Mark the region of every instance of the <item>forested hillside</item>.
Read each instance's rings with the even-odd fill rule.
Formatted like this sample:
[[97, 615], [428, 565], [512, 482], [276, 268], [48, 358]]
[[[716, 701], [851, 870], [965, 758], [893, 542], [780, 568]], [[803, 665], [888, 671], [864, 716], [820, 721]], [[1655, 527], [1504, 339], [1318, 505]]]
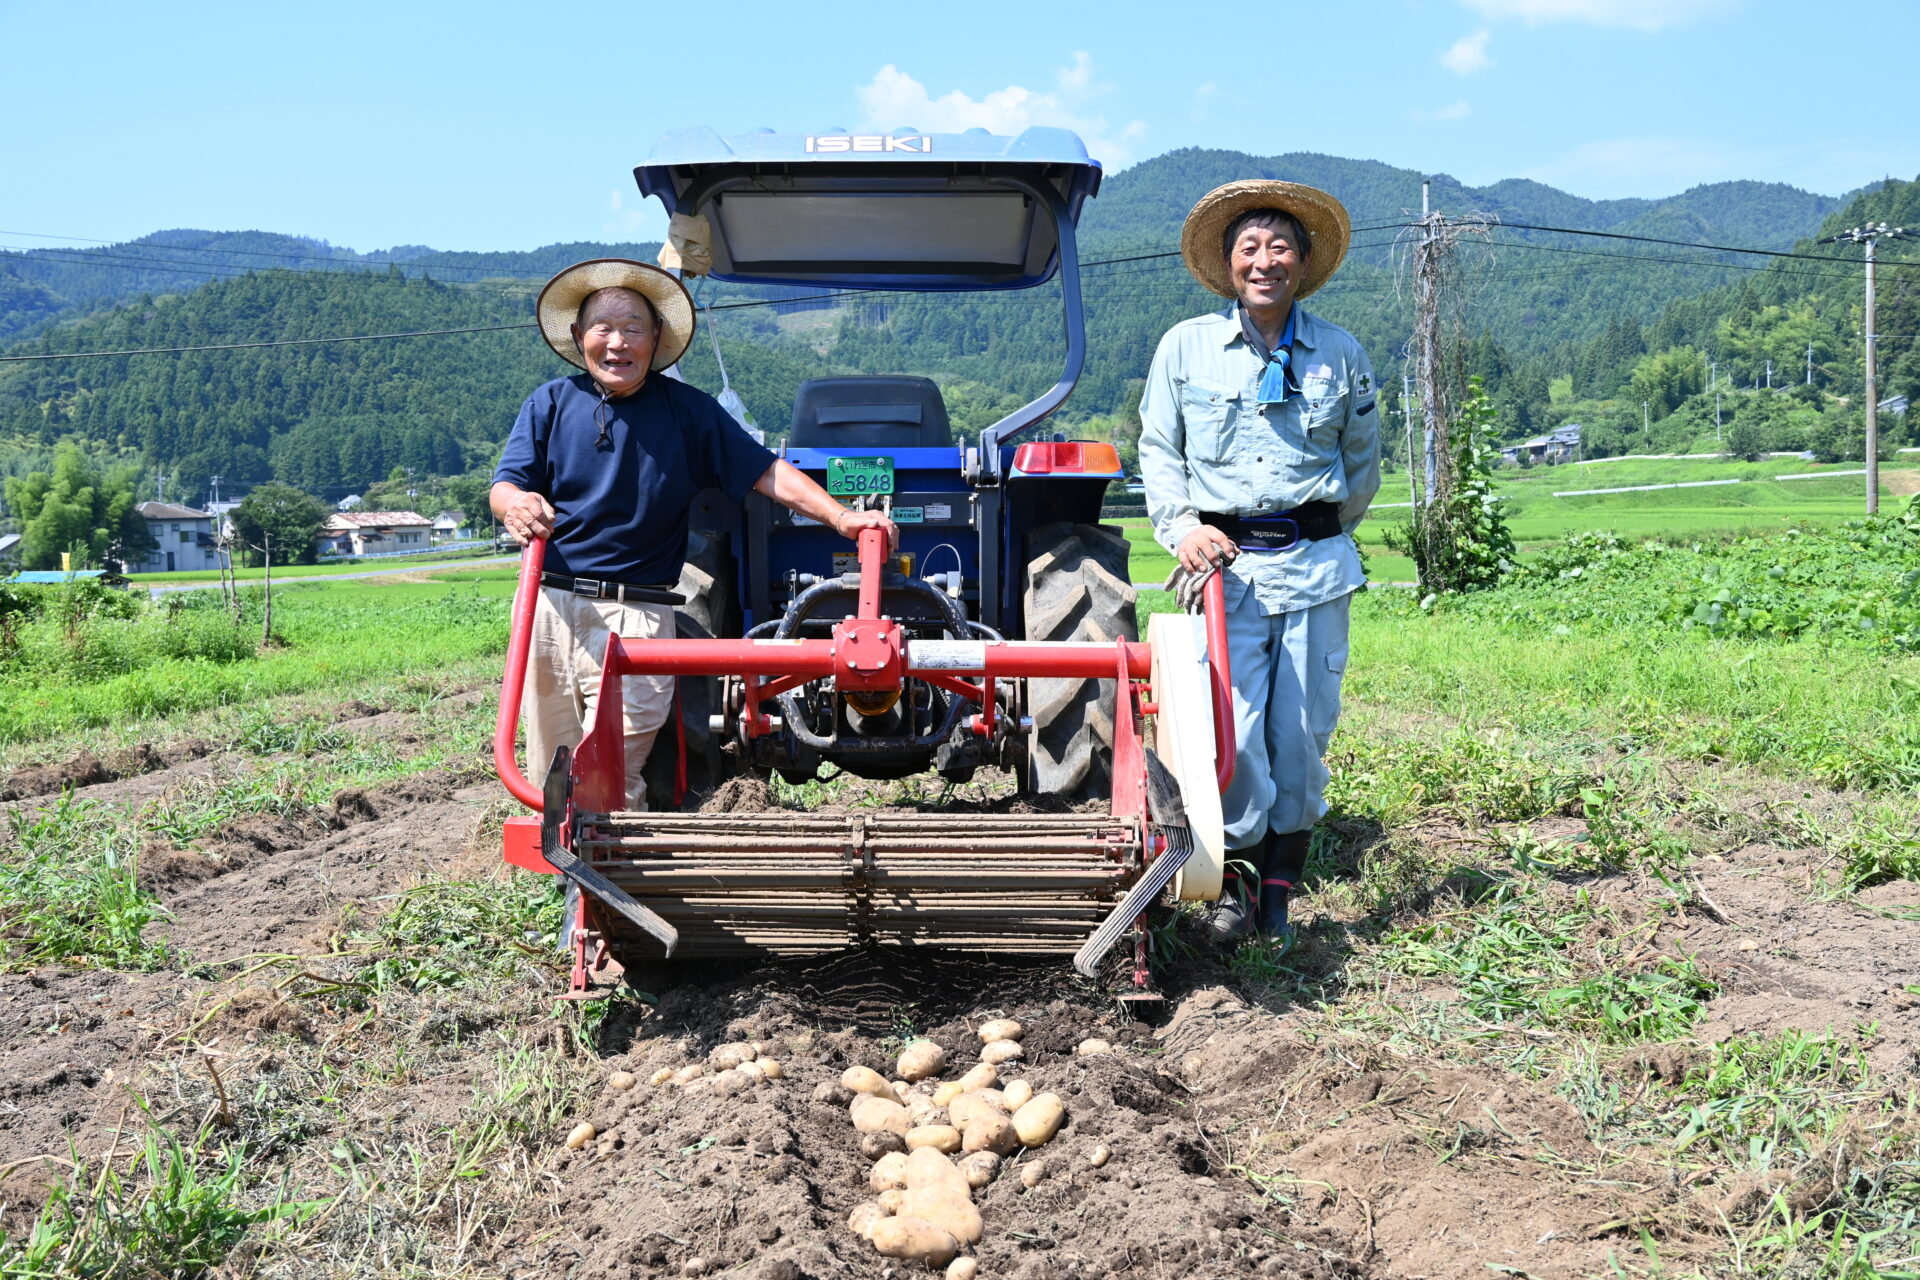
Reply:
[[[197, 493], [213, 473], [235, 486], [277, 478], [331, 498], [368, 486], [398, 466], [444, 475], [486, 465], [526, 391], [564, 369], [529, 326], [532, 296], [553, 269], [587, 256], [654, 257], [655, 244], [561, 244], [525, 252], [451, 253], [410, 246], [362, 255], [296, 236], [174, 231], [99, 250], [0, 255], [0, 334], [38, 332], [13, 353], [100, 351], [499, 326], [511, 328], [438, 337], [0, 365], [0, 472], [72, 435], [104, 455], [136, 456], [173, 474], [176, 493]], [[1914, 201], [1911, 184], [1890, 184], [1837, 211], [1838, 201], [1777, 185], [1725, 182], [1663, 200], [1589, 201], [1525, 180], [1475, 190], [1439, 177], [1432, 203], [1449, 214], [1488, 213], [1504, 223], [1474, 250], [1466, 315], [1477, 338], [1469, 363], [1488, 378], [1509, 434], [1542, 429], [1574, 413], [1623, 422], [1637, 368], [1672, 348], [1740, 372], [1820, 328], [1822, 378], [1843, 384], [1858, 366], [1857, 267], [1759, 260], [1703, 250], [1579, 238], [1530, 228], [1585, 228], [1711, 245], [1785, 247], [1871, 211], [1895, 218]], [[1191, 148], [1159, 157], [1111, 178], [1082, 223], [1089, 365], [1063, 421], [1123, 438], [1154, 343], [1174, 321], [1217, 305], [1167, 253], [1194, 198], [1231, 177], [1279, 176], [1327, 187], [1347, 202], [1358, 230], [1348, 266], [1307, 304], [1366, 342], [1386, 386], [1396, 384], [1411, 311], [1394, 277], [1395, 248], [1420, 200], [1420, 175], [1384, 165], [1302, 153], [1263, 158]], [[942, 381], [962, 429], [973, 430], [1052, 383], [1061, 365], [1059, 290], [1054, 284], [1013, 296], [870, 294], [769, 308], [766, 290], [703, 286], [733, 382], [763, 426], [780, 431], [799, 381], [827, 372], [925, 372]], [[702, 336], [682, 367], [693, 382], [718, 389], [713, 346]], [[1683, 377], [1672, 388], [1670, 412], [1698, 391]], [[1898, 378], [1915, 379], [1904, 350], [1892, 353]], [[1889, 306], [1915, 308], [1914, 296], [1889, 289]], [[1881, 326], [1884, 332], [1920, 332], [1915, 318]], [[76, 316], [106, 298], [119, 305]]]

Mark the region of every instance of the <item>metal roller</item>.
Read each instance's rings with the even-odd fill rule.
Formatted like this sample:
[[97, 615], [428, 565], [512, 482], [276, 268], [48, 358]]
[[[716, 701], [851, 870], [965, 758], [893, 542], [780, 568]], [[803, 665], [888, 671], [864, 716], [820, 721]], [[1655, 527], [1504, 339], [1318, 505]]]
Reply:
[[[1034, 815], [728, 813], [704, 814], [576, 814], [578, 855], [603, 876], [680, 931], [676, 957], [810, 955], [871, 943], [1037, 954], [1072, 954], [1137, 879], [1142, 862], [1138, 823], [1104, 814]], [[608, 941], [617, 953], [651, 954], [658, 946], [619, 916], [607, 912]]]

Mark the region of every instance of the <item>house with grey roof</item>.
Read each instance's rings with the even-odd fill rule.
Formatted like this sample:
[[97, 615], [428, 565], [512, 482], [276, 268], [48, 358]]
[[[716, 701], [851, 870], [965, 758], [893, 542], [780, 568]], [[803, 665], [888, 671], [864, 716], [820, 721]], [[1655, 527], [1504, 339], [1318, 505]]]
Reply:
[[150, 501], [136, 505], [136, 509], [145, 521], [156, 546], [145, 560], [126, 564], [128, 574], [179, 571], [214, 570], [220, 567], [215, 516], [209, 512], [176, 504]]

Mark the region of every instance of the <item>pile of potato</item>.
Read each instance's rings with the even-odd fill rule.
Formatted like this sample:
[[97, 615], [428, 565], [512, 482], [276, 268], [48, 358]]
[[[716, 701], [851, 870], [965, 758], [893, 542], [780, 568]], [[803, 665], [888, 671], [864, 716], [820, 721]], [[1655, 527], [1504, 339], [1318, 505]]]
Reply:
[[[1000, 1067], [1023, 1060], [1021, 1023], [999, 1018], [980, 1026], [981, 1061], [953, 1080], [934, 1083], [949, 1067], [943, 1047], [926, 1039], [910, 1044], [899, 1056], [894, 1081], [865, 1066], [848, 1067], [839, 1083], [854, 1095], [849, 1110], [864, 1155], [873, 1162], [868, 1181], [877, 1198], [855, 1207], [847, 1224], [885, 1256], [948, 1268], [948, 1280], [972, 1280], [977, 1263], [959, 1254], [982, 1237], [982, 1218], [971, 1197], [998, 1174], [1002, 1159], [1023, 1148], [1037, 1148], [1053, 1140], [1067, 1117], [1062, 1099], [1051, 1093], [1036, 1093], [1025, 1080], [1000, 1081]], [[1022, 1168], [1021, 1183], [1032, 1188], [1045, 1174], [1045, 1163], [1034, 1159]]]
[[653, 1073], [649, 1081], [654, 1086], [670, 1085], [685, 1089], [689, 1094], [711, 1091], [727, 1097], [784, 1077], [783, 1065], [770, 1055], [772, 1044], [756, 1041], [723, 1044], [712, 1050], [704, 1062], [694, 1062], [677, 1070], [664, 1067]]

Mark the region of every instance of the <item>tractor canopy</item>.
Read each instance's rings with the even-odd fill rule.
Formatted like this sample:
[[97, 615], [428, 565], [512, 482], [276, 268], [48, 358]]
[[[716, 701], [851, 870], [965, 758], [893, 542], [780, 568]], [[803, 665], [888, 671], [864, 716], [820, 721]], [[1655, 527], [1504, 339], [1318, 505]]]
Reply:
[[642, 195], [658, 197], [669, 213], [704, 214], [712, 228], [713, 276], [719, 280], [755, 284], [934, 290], [1019, 289], [1042, 284], [1056, 275], [1062, 260], [1062, 226], [1069, 238], [1085, 200], [1097, 192], [1102, 170], [1075, 134], [1063, 129], [1031, 128], [1011, 138], [976, 129], [954, 134], [926, 134], [910, 129], [864, 135], [837, 130], [816, 134], [775, 133], [771, 129], [727, 138], [702, 127], [668, 133], [634, 172]]

